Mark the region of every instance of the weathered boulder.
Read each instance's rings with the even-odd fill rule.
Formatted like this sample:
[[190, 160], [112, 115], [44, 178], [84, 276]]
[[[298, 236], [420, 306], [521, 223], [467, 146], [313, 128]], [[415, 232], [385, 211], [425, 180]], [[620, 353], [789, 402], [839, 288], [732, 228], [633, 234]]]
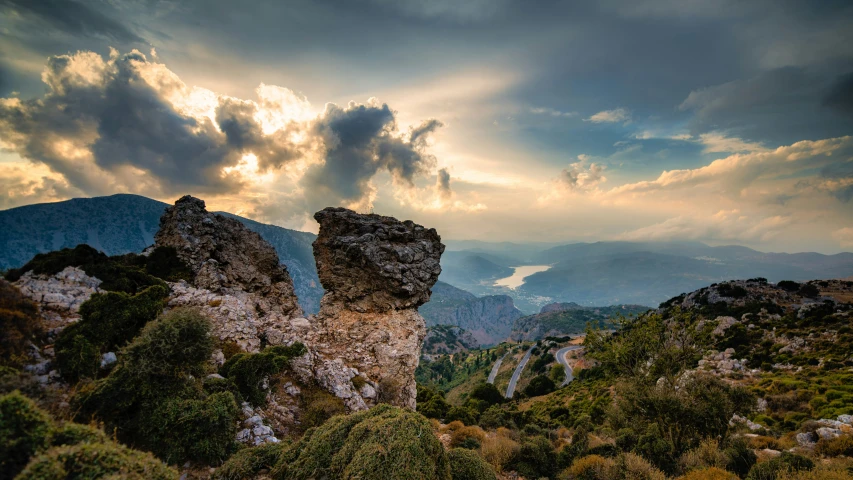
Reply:
[[[439, 260], [445, 248], [435, 230], [425, 228], [410, 221], [401, 222], [393, 218], [372, 214], [364, 215], [342, 208], [327, 208], [315, 214], [320, 230], [314, 248], [319, 277], [326, 291], [319, 314], [311, 318], [312, 332], [309, 343], [326, 362], [340, 362], [351, 369], [352, 379], [356, 374], [367, 378], [366, 385], [372, 387], [358, 390], [349, 382], [333, 381], [334, 385], [326, 385], [352, 409], [362, 402], [368, 406], [380, 401], [414, 409], [416, 392], [414, 373], [426, 332], [424, 319], [417, 313], [417, 307], [429, 300], [430, 291], [441, 271]], [[333, 369], [340, 374], [344, 369]]]
[[327, 208], [313, 215], [320, 225], [320, 233], [313, 246], [319, 278], [326, 291], [323, 302], [332, 304], [346, 303], [349, 310], [365, 312], [379, 312], [416, 307], [429, 301], [430, 289], [436, 282], [441, 271], [439, 261], [445, 247], [435, 229], [429, 229], [409, 221], [400, 222], [396, 218], [371, 214], [363, 215], [344, 208]]
[[269, 308], [289, 318], [301, 316], [302, 312], [297, 302], [292, 281], [285, 266], [281, 264], [275, 249], [258, 234], [250, 230], [238, 221], [221, 215], [211, 213], [206, 210], [204, 201], [190, 196], [184, 196], [171, 207], [167, 208], [160, 221], [160, 229], [155, 236], [155, 245], [174, 247], [180, 259], [190, 267], [194, 275], [192, 283], [197, 288], [217, 293], [227, 293], [234, 290], [255, 294], [268, 300]]

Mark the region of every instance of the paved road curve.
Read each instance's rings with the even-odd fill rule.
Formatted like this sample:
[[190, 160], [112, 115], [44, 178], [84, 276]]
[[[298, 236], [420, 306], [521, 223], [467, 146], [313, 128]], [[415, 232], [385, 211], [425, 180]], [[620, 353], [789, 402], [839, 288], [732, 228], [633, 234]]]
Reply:
[[565, 371], [566, 377], [564, 381], [560, 386], [565, 386], [573, 380], [573, 370], [569, 365], [566, 359], [566, 354], [570, 351], [576, 350], [582, 348], [582, 346], [574, 345], [566, 347], [559, 350], [555, 353], [556, 360], [563, 366]]
[[527, 351], [518, 365], [515, 370], [510, 380], [505, 396], [505, 398], [512, 398], [517, 382], [529, 359], [531, 357], [532, 351], [535, 347], [536, 346], [532, 347]]
[[505, 353], [504, 355], [497, 360], [492, 369], [487, 379], [487, 383], [494, 384], [495, 379], [502, 364], [503, 359], [509, 354]]

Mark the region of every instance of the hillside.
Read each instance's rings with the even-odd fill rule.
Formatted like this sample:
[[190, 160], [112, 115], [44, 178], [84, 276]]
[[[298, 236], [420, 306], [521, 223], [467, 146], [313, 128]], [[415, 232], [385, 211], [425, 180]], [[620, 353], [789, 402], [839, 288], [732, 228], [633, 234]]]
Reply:
[[[109, 255], [136, 253], [153, 244], [160, 218], [168, 204], [137, 195], [119, 194], [105, 197], [83, 198], [54, 203], [31, 205], [0, 211], [0, 270], [20, 267], [36, 254], [87, 244]], [[218, 212], [237, 220], [258, 233], [274, 247], [281, 262], [289, 268], [301, 306], [309, 313], [318, 311], [323, 291], [318, 279], [311, 246], [316, 236], [312, 234], [260, 223], [228, 213]]]
[[585, 307], [572, 303], [556, 303], [543, 306], [540, 313], [519, 318], [514, 323], [509, 338], [514, 341], [535, 341], [550, 336], [555, 337], [582, 334], [588, 326], [595, 328], [613, 328], [613, 320], [620, 315], [626, 317], [639, 314], [648, 311], [648, 307], [637, 305], [618, 305], [602, 307]]
[[430, 301], [419, 308], [419, 312], [427, 322], [427, 326], [446, 325], [458, 326], [471, 333], [481, 345], [493, 345], [499, 343], [507, 338], [512, 330], [513, 322], [523, 314], [514, 306], [512, 298], [505, 295], [497, 295], [478, 297], [470, 293], [440, 281], [433, 287]]
[[447, 251], [442, 258], [442, 273], [440, 279], [444, 282], [466, 289], [470, 287], [487, 287], [493, 284], [495, 280], [512, 275], [513, 269], [505, 265], [506, 260], [497, 260], [501, 263], [496, 263], [476, 253]]

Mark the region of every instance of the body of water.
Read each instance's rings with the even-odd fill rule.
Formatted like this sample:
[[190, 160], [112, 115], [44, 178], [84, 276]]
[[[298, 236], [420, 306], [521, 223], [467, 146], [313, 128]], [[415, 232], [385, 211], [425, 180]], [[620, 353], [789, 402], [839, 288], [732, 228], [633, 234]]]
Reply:
[[551, 267], [548, 265], [533, 265], [531, 266], [523, 266], [513, 267], [515, 272], [511, 276], [499, 279], [495, 281], [495, 286], [502, 286], [514, 289], [520, 286], [524, 283], [524, 278], [533, 274], [547, 270]]

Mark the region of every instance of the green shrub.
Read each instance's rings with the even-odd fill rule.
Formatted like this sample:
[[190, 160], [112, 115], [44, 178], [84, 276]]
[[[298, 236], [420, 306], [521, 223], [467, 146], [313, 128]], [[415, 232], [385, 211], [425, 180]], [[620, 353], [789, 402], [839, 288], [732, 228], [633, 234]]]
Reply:
[[74, 445], [85, 443], [106, 443], [110, 440], [103, 431], [97, 428], [88, 425], [66, 422], [54, 431], [50, 441], [51, 446]]
[[52, 422], [48, 415], [36, 406], [33, 401], [18, 392], [14, 392], [0, 397], [0, 479], [12, 479], [26, 465], [32, 455], [48, 446], [52, 428]]
[[831, 439], [822, 439], [816, 444], [815, 452], [820, 455], [828, 457], [833, 457], [842, 456], [853, 457], [853, 436], [848, 435], [844, 435]]
[[369, 410], [345, 416], [336, 416], [320, 427], [308, 430], [299, 442], [285, 450], [271, 474], [272, 478], [283, 480], [298, 480], [314, 478], [376, 480], [382, 479], [447, 480], [451, 478], [447, 456], [442, 445], [433, 433], [429, 421], [415, 412], [387, 405], [380, 405]]
[[749, 447], [746, 441], [742, 438], [738, 438], [731, 441], [723, 451], [728, 459], [726, 470], [730, 471], [736, 474], [741, 478], [747, 475], [756, 463], [757, 457], [753, 450]]
[[0, 279], [0, 366], [8, 366], [21, 367], [28, 359], [25, 352], [27, 347], [31, 342], [35, 343], [44, 330], [36, 305], [27, 298], [23, 296], [17, 288], [4, 280]]
[[521, 448], [516, 456], [513, 460], [512, 465], [518, 473], [528, 478], [552, 477], [556, 471], [557, 463], [556, 455], [548, 439], [542, 436], [533, 436], [535, 437], [525, 439], [521, 444]]
[[814, 462], [806, 457], [788, 452], [782, 452], [781, 455], [770, 460], [755, 464], [749, 472], [746, 478], [748, 480], [776, 480], [780, 473], [791, 471], [795, 472], [812, 470], [814, 467]]
[[238, 353], [232, 356], [220, 369], [219, 374], [233, 381], [244, 399], [256, 406], [263, 405], [266, 400], [266, 392], [263, 388], [263, 381], [272, 375], [282, 372], [288, 366], [291, 359], [301, 356], [307, 351], [303, 344], [295, 343], [290, 346], [277, 346], [269, 347], [258, 353]]
[[174, 480], [178, 473], [158, 460], [149, 453], [132, 450], [116, 444], [106, 443], [83, 443], [76, 445], [55, 447], [36, 457], [30, 462], [17, 478], [19, 480], [77, 480], [103, 478], [116, 478], [140, 480]]
[[556, 386], [554, 382], [548, 377], [544, 375], [540, 375], [533, 378], [525, 388], [523, 392], [526, 396], [531, 397], [543, 395], [550, 393], [555, 390]]
[[241, 480], [254, 477], [263, 469], [269, 470], [276, 464], [280, 456], [288, 445], [285, 443], [273, 443], [259, 446], [241, 449], [233, 455], [215, 471], [213, 478], [216, 480]]
[[469, 398], [475, 400], [480, 400], [486, 403], [486, 407], [493, 405], [502, 403], [504, 400], [503, 396], [493, 384], [483, 382], [476, 385], [469, 395]]
[[53, 252], [38, 254], [29, 262], [19, 269], [10, 270], [5, 277], [10, 281], [15, 281], [28, 271], [38, 274], [53, 275], [70, 266], [80, 267], [87, 275], [98, 278], [102, 281], [100, 288], [104, 290], [134, 294], [150, 286], [157, 285], [165, 287], [166, 285], [163, 281], [149, 274], [144, 271], [144, 257], [132, 254], [113, 257], [108, 257], [104, 254], [85, 244], [81, 244], [72, 249], [68, 248]]
[[227, 391], [208, 394], [203, 389], [206, 364], [213, 350], [214, 343], [210, 335], [210, 321], [196, 310], [179, 308], [172, 310], [144, 327], [138, 336], [122, 352], [117, 365], [107, 377], [82, 388], [72, 401], [79, 410], [79, 417], [86, 420], [92, 416], [102, 419], [110, 430], [115, 429], [119, 439], [131, 445], [147, 449], [172, 462], [189, 459], [212, 463], [220, 462], [232, 449], [238, 410], [233, 394]]
[[56, 362], [60, 372], [67, 381], [74, 382], [83, 377], [95, 377], [99, 369], [101, 354], [118, 349], [134, 338], [147, 323], [155, 318], [163, 308], [168, 291], [164, 286], [154, 285], [134, 295], [121, 292], [110, 292], [94, 295], [80, 307], [81, 320], [65, 328], [58, 337], [55, 344]]
[[145, 267], [147, 273], [164, 280], [175, 282], [182, 280], [190, 281], [193, 276], [192, 272], [188, 266], [178, 257], [177, 251], [174, 247], [168, 246], [158, 246], [147, 256]]
[[306, 428], [318, 427], [336, 415], [346, 414], [346, 409], [343, 400], [325, 391], [319, 390], [314, 391], [304, 391], [301, 397], [302, 405], [302, 426]]
[[461, 448], [453, 448], [448, 453], [448, 459], [453, 480], [496, 480], [496, 475], [493, 468], [478, 454], [472, 450]]
[[213, 465], [220, 463], [231, 453], [237, 429], [235, 421], [239, 411], [232, 392], [220, 392], [201, 399], [173, 399], [167, 401], [151, 415], [151, 420], [158, 423], [146, 426], [143, 430], [151, 440], [150, 444], [154, 453], [170, 463], [187, 458], [198, 460]]
[[473, 425], [477, 423], [477, 412], [469, 408], [464, 407], [453, 406], [448, 411], [445, 418], [445, 422], [459, 421], [467, 425]]

